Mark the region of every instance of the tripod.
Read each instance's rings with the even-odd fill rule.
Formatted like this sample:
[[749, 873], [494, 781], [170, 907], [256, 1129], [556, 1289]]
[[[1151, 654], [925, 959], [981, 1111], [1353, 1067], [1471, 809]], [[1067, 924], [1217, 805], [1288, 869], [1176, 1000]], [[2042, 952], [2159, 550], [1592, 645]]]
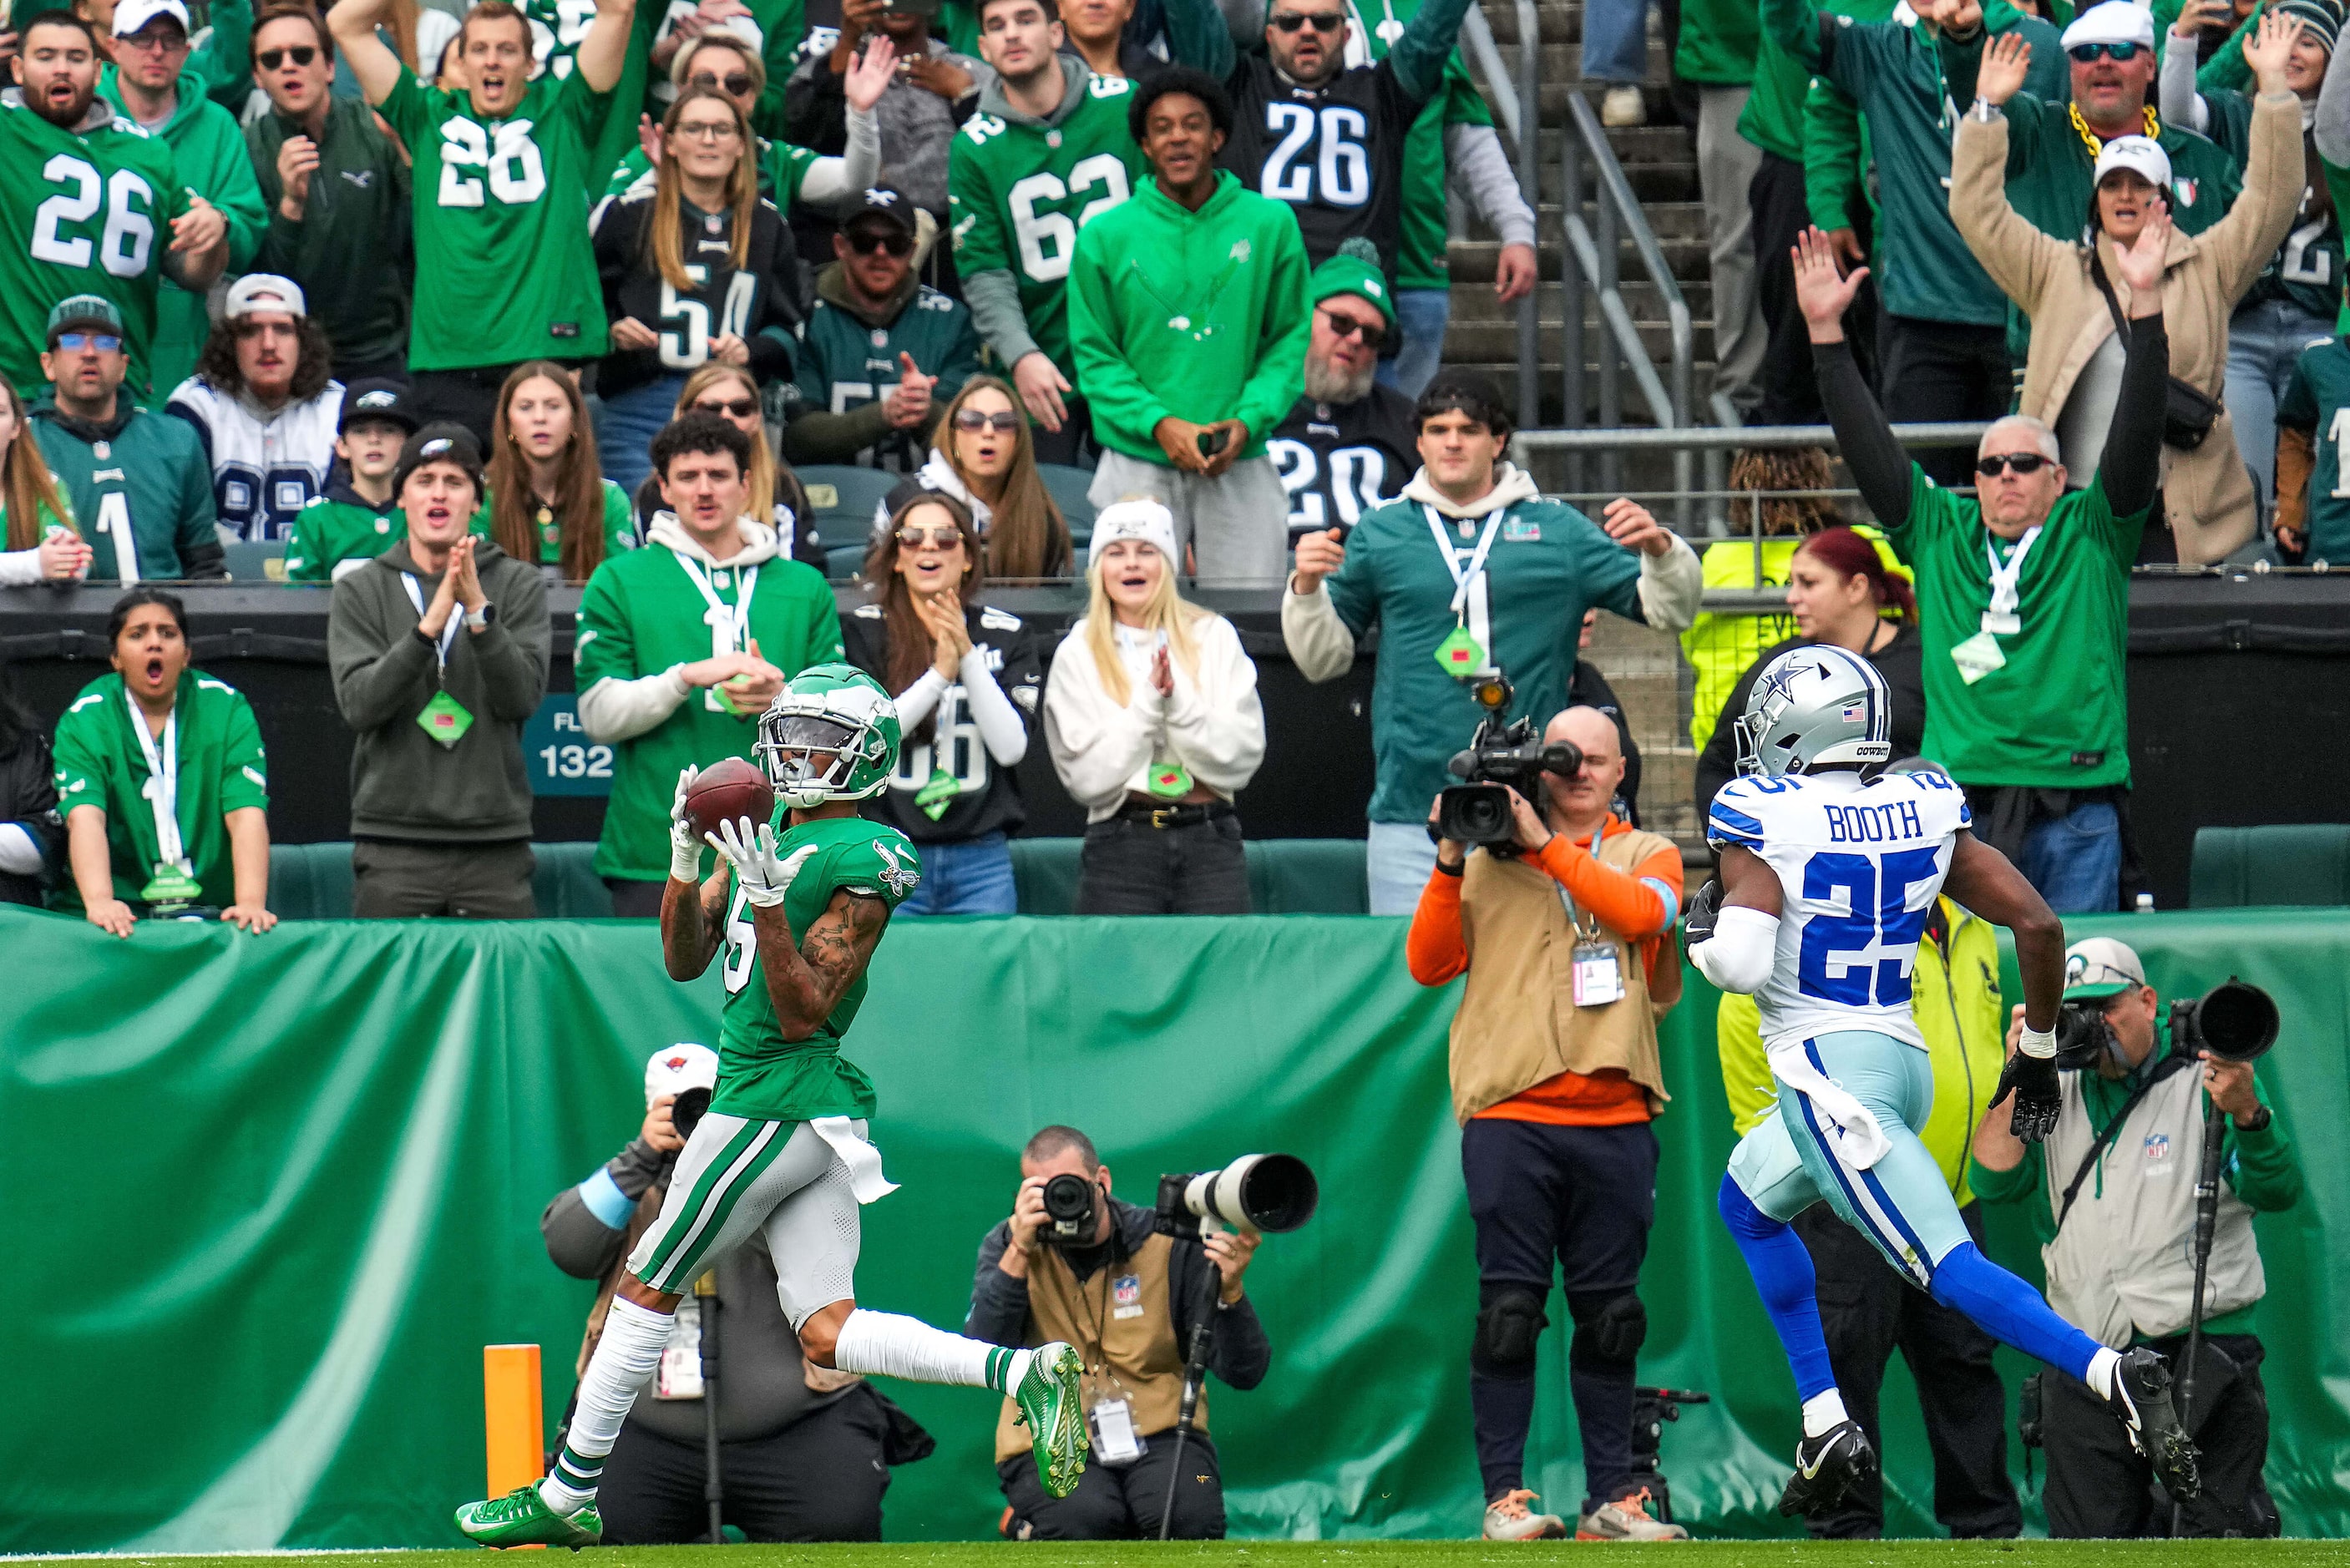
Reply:
[[1222, 1273], [1211, 1263], [1204, 1269], [1203, 1299], [1196, 1309], [1189, 1339], [1173, 1455], [1158, 1540], [1170, 1540], [1173, 1507], [1181, 1472], [1181, 1454], [1193, 1429], [1198, 1404], [1212, 1348], [1214, 1317], [1222, 1283]]
[[[2179, 1390], [2179, 1417], [2192, 1437], [2194, 1417], [2193, 1404], [2198, 1360], [2201, 1346], [2208, 1266], [2214, 1241], [2222, 1148], [2228, 1117], [2215, 1106], [2207, 1106], [2195, 1197], [2196, 1213], [2193, 1245], [2193, 1285], [2189, 1341], [2178, 1382]], [[2171, 1511], [2171, 1535], [2178, 1538], [2183, 1522], [2184, 1505], [2174, 1498]]]

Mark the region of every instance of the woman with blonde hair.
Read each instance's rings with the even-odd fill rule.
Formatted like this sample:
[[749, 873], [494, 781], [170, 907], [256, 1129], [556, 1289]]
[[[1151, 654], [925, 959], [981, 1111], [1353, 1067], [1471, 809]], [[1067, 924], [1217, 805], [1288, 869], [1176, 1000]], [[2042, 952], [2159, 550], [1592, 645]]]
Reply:
[[0, 376], [0, 523], [5, 523], [5, 551], [0, 551], [0, 587], [22, 587], [42, 582], [67, 584], [87, 576], [94, 553], [77, 533], [69, 505], [29, 431], [23, 401], [11, 382]]
[[879, 597], [841, 618], [847, 659], [879, 680], [893, 694], [903, 739], [894, 773], [872, 813], [898, 828], [919, 846], [924, 877], [899, 915], [987, 915], [1016, 913], [1016, 893], [1007, 837], [1026, 821], [1015, 769], [1026, 753], [1042, 685], [1040, 649], [1020, 618], [981, 601], [984, 579], [978, 533], [969, 512], [951, 497], [915, 489], [874, 544], [863, 574]]
[[979, 374], [967, 379], [941, 415], [928, 461], [917, 473], [889, 493], [876, 514], [876, 535], [912, 495], [927, 490], [952, 496], [972, 513], [983, 545], [987, 575], [1002, 582], [1067, 576], [1073, 561], [1068, 526], [1039, 473], [1029, 423], [1011, 387], [997, 378]]
[[[747, 369], [713, 359], [687, 377], [674, 404], [673, 418], [695, 411], [713, 413], [742, 430], [751, 442], [753, 454], [746, 483], [753, 514], [776, 530], [778, 556], [809, 565], [820, 573], [827, 569], [828, 553], [817, 536], [814, 515], [805, 491], [794, 472], [776, 457], [769, 439], [758, 389]], [[648, 519], [665, 508], [657, 476], [649, 475], [636, 492], [635, 507], [639, 519]]]
[[1060, 782], [1088, 814], [1076, 907], [1077, 914], [1248, 913], [1251, 906], [1242, 833], [1231, 798], [1252, 780], [1264, 755], [1264, 729], [1254, 670], [1229, 620], [1183, 600], [1176, 589], [1177, 549], [1172, 515], [1161, 503], [1147, 498], [1118, 502], [1097, 517], [1088, 566], [1089, 609], [1063, 639], [1053, 661], [1045, 703], [1046, 738]]
[[488, 535], [513, 560], [540, 565], [552, 580], [584, 583], [607, 556], [635, 547], [641, 540], [627, 493], [601, 476], [596, 439], [584, 401], [569, 371], [550, 360], [532, 360], [517, 366], [502, 386], [493, 428], [493, 449], [485, 476], [484, 503], [473, 521], [473, 532]]

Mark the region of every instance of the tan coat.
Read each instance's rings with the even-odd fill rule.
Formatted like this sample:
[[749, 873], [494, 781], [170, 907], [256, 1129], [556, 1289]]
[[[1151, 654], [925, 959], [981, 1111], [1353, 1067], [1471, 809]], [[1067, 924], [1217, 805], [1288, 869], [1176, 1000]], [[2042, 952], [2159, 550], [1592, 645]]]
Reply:
[[[2014, 210], [2004, 192], [2009, 131], [2004, 118], [1984, 121], [1969, 113], [1961, 121], [1954, 149], [1950, 212], [1960, 232], [1987, 273], [2030, 318], [2032, 334], [2019, 411], [2054, 424], [2081, 373], [2115, 327], [2111, 312], [2089, 269], [2087, 247], [2046, 234]], [[2173, 229], [2167, 255], [2162, 306], [2172, 375], [2218, 400], [2225, 379], [2229, 317], [2288, 235], [2305, 192], [2299, 100], [2282, 91], [2259, 97], [2252, 119], [2251, 153], [2241, 194], [2223, 219], [2196, 236]], [[2195, 451], [2163, 448], [2165, 510], [2182, 563], [2215, 562], [2252, 537], [2256, 523], [2256, 500], [2225, 409]], [[2126, 314], [2131, 293], [2118, 273], [2111, 240], [2100, 234], [2096, 241], [2106, 275]]]

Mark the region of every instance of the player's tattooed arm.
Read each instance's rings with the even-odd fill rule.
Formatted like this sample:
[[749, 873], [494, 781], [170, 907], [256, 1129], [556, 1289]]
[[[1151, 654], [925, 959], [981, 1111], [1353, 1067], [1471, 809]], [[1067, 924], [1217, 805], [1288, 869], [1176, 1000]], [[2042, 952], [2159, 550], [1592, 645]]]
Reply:
[[789, 1042], [810, 1038], [830, 1015], [847, 990], [864, 971], [886, 925], [889, 909], [879, 897], [840, 888], [795, 946], [782, 906], [754, 909], [753, 917], [762, 966], [781, 1034]]
[[671, 978], [681, 981], [691, 981], [702, 974], [723, 943], [726, 903], [731, 891], [731, 867], [722, 859], [716, 873], [689, 892], [688, 885], [672, 879], [665, 888], [660, 920], [664, 964]]

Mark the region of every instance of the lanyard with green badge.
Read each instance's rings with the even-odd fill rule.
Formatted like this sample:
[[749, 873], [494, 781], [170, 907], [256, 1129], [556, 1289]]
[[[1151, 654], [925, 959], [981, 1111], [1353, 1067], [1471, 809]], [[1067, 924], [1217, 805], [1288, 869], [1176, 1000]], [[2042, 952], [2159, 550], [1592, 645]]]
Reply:
[[[437, 742], [447, 748], [453, 748], [471, 727], [474, 717], [442, 688], [423, 706], [415, 722]], [[452, 604], [450, 616], [435, 645], [436, 687], [444, 685], [448, 657], [463, 624], [458, 607]], [[421, 622], [426, 611], [425, 599], [415, 575], [402, 572], [402, 582]]]
[[140, 747], [149, 774], [140, 791], [151, 806], [159, 850], [152, 878], [140, 892], [140, 900], [159, 909], [192, 902], [202, 892], [185, 852], [183, 839], [178, 818], [176, 707], [167, 719], [160, 742], [151, 736], [144, 716], [126, 686], [125, 694], [132, 732]]
[[2023, 628], [2020, 615], [2020, 575], [2024, 563], [2043, 527], [2036, 524], [2022, 535], [2004, 563], [2001, 562], [1995, 540], [1986, 528], [1984, 543], [1989, 570], [1990, 597], [1988, 606], [1980, 618], [1978, 632], [1953, 646], [1950, 653], [1965, 683], [1970, 685], [2005, 666], [2006, 658], [1997, 640], [2000, 636], [2018, 636]]
[[1465, 678], [1483, 672], [1488, 663], [1488, 652], [1469, 631], [1467, 611], [1473, 586], [1483, 575], [1488, 556], [1508, 514], [1507, 508], [1498, 509], [1487, 519], [1484, 528], [1465, 566], [1447, 535], [1442, 520], [1434, 507], [1423, 503], [1423, 512], [1445, 565], [1456, 586], [1449, 607], [1456, 618], [1456, 628], [1438, 645], [1434, 656], [1440, 669], [1454, 678]]
[[[707, 575], [698, 563], [674, 551], [672, 555], [705, 601], [704, 622], [711, 628], [712, 657], [722, 658], [732, 653], [747, 651], [748, 623], [759, 569], [754, 565], [735, 570], [735, 602], [730, 607], [719, 595], [712, 578], [723, 584], [730, 569], [716, 566]], [[704, 689], [703, 704], [708, 711], [743, 717], [723, 682]]]

